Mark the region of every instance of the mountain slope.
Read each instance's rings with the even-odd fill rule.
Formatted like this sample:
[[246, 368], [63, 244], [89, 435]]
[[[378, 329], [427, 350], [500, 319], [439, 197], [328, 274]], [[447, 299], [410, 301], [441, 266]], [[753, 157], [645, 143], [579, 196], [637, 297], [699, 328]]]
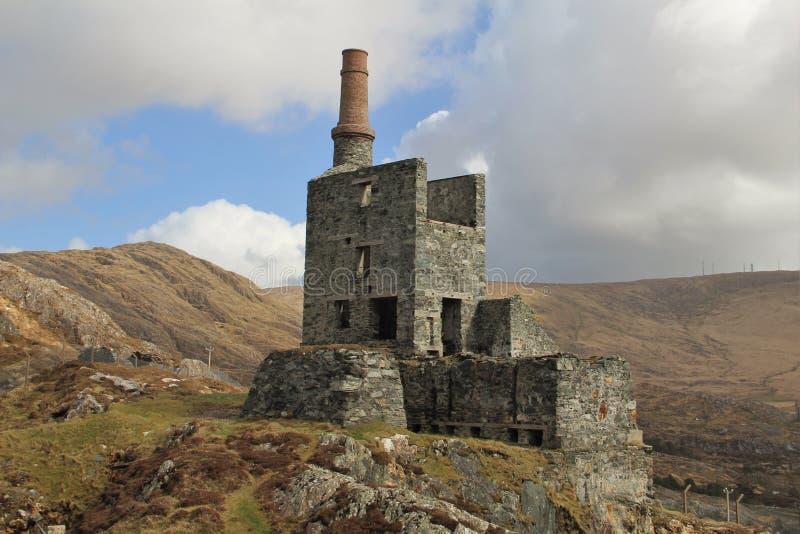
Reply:
[[[539, 319], [564, 350], [586, 355], [612, 353], [628, 358], [639, 386], [654, 383], [677, 389], [767, 401], [784, 408], [791, 408], [800, 386], [800, 272], [776, 271], [614, 283], [530, 285], [489, 284], [491, 298], [519, 292], [533, 306]], [[181, 356], [204, 359], [206, 346], [214, 346], [214, 360], [223, 367], [253, 370], [268, 351], [296, 346], [300, 337], [302, 296], [299, 286], [262, 293], [242, 277], [162, 243], [143, 243], [86, 251], [0, 253], [0, 258], [70, 287], [105, 310], [130, 336], [142, 338]]]
[[65, 360], [75, 358], [84, 347], [101, 345], [111, 350], [122, 359], [134, 353], [148, 354], [148, 358], [165, 365], [173, 365], [176, 358], [151, 343], [127, 335], [106, 312], [74, 291], [51, 279], [39, 277], [11, 263], [0, 261], [0, 391], [12, 388], [24, 382], [27, 374], [35, 374]]
[[299, 344], [301, 293], [300, 288], [290, 288], [285, 292], [261, 292], [251, 286], [247, 279], [168, 245], [152, 243], [139, 243], [103, 249], [0, 254], [0, 259], [17, 265], [39, 276], [53, 279], [77, 292], [103, 309], [131, 336], [151, 341], [166, 350], [184, 357], [204, 359], [206, 346], [214, 347], [213, 358], [216, 365], [233, 370], [253, 369], [270, 350], [288, 348]]
[[768, 401], [787, 408], [800, 389], [800, 271], [778, 271], [774, 272], [736, 273], [696, 277], [613, 283], [535, 285], [524, 287], [496, 283], [490, 287], [494, 297], [519, 291], [533, 306], [540, 320], [562, 349], [582, 354], [614, 353], [630, 360], [638, 386], [654, 382], [672, 388]]

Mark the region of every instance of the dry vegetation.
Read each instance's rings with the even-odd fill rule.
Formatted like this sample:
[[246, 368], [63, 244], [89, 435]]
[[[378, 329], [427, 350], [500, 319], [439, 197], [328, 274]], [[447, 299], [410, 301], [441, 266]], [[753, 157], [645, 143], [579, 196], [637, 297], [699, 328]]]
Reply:
[[533, 305], [539, 318], [563, 349], [580, 354], [618, 354], [631, 362], [637, 384], [642, 388], [652, 382], [674, 389], [720, 394], [730, 397], [755, 399], [778, 403], [794, 400], [800, 390], [800, 271], [779, 271], [775, 272], [735, 273], [697, 277], [615, 283], [533, 285], [528, 288], [494, 283], [489, 292], [498, 296], [519, 291]]
[[76, 291], [105, 310], [128, 335], [150, 341], [167, 351], [185, 357], [203, 359], [205, 346], [215, 346], [215, 357], [220, 366], [254, 370], [265, 354], [273, 350], [293, 347], [299, 344], [301, 296], [300, 288], [289, 288], [285, 291], [262, 292], [253, 287], [247, 279], [168, 245], [152, 243], [139, 243], [106, 249], [98, 248], [89, 251], [71, 250], [56, 252], [27, 252], [12, 254], [0, 254], [0, 260], [11, 262], [38, 276], [51, 278]]
[[[415, 434], [377, 422], [348, 430], [328, 424], [289, 420], [269, 421], [237, 418], [245, 394], [208, 379], [186, 379], [177, 387], [168, 387], [175, 376], [165, 371], [97, 364], [87, 367], [76, 362], [61, 365], [39, 376], [29, 390], [18, 389], [0, 396], [0, 506], [0, 521], [13, 532], [16, 509], [41, 511], [46, 524], [65, 523], [78, 527], [78, 532], [290, 532], [301, 530], [295, 520], [279, 514], [273, 494], [310, 465], [333, 466], [332, 456], [341, 452], [319, 444], [319, 436], [326, 432], [347, 433], [373, 451], [373, 459], [382, 465], [375, 438], [405, 433], [420, 452], [400, 463], [383, 458], [400, 477], [431, 476], [425, 484], [444, 484], [461, 479], [446, 458], [433, 453], [431, 445], [442, 436]], [[547, 461], [537, 450], [484, 440], [466, 439], [469, 454], [478, 454], [484, 465], [484, 474], [503, 488], [519, 490], [523, 477]], [[316, 518], [334, 532], [396, 531], [398, 524], [387, 521], [376, 508], [363, 516], [349, 519], [337, 517], [336, 498], [345, 503], [349, 497], [346, 487], [334, 497], [332, 509], [320, 508]], [[98, 398], [110, 398], [106, 412], [68, 421], [55, 420], [49, 415], [84, 388], [90, 388]], [[89, 378], [97, 370], [148, 384], [144, 394], [127, 394], [107, 382], [96, 383]], [[476, 514], [481, 510], [454, 490], [453, 504]], [[572, 496], [560, 496], [559, 506], [579, 510]], [[453, 518], [432, 514], [431, 521], [449, 525]], [[169, 475], [158, 479], [160, 470]]]

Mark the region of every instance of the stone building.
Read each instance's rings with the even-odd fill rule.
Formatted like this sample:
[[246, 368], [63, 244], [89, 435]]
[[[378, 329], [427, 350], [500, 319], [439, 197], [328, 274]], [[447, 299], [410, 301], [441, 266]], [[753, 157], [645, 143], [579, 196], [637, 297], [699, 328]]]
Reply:
[[308, 183], [303, 344], [387, 344], [407, 353], [439, 356], [471, 351], [497, 356], [535, 355], [552, 352], [554, 345], [533, 322], [530, 308], [519, 299], [486, 300], [485, 229], [485, 177], [482, 173], [428, 181], [426, 161], [417, 158], [372, 166], [372, 144], [375, 134], [368, 121], [367, 52], [350, 48], [342, 53], [340, 121], [332, 131], [334, 148], [333, 167]]
[[302, 348], [271, 353], [260, 365], [242, 412], [247, 415], [327, 421], [349, 427], [379, 420], [417, 432], [495, 439], [544, 449], [554, 459], [553, 484], [574, 487], [580, 501], [604, 517], [610, 515], [609, 499], [648, 522], [651, 462], [636, 424], [636, 405], [629, 365], [618, 357], [583, 358], [560, 352], [519, 296], [494, 300], [486, 297], [485, 250], [485, 177], [480, 173], [428, 182], [426, 161], [418, 158], [372, 166], [372, 145], [375, 135], [368, 121], [367, 52], [351, 49], [343, 51], [339, 124], [331, 131], [334, 143], [333, 167], [308, 183], [307, 225]]

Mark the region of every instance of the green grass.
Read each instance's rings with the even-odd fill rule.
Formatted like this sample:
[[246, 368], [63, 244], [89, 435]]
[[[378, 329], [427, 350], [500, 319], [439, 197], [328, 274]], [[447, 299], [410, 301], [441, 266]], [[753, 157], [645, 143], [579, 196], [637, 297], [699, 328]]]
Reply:
[[226, 533], [271, 533], [271, 526], [268, 518], [261, 510], [253, 494], [253, 486], [246, 486], [231, 494], [226, 501], [226, 508], [228, 511], [226, 521]]
[[[204, 413], [217, 410], [230, 410], [241, 406], [243, 394], [185, 395], [173, 398], [145, 399], [113, 405], [107, 412], [65, 422], [48, 422], [25, 428], [7, 428], [0, 432], [0, 462], [7, 477], [17, 473], [53, 501], [70, 500], [82, 508], [101, 492], [108, 482], [106, 468], [108, 455], [132, 445], [139, 446], [145, 454], [163, 442], [172, 426], [182, 424], [193, 419], [202, 419]], [[227, 435], [238, 425], [237, 420], [214, 420], [200, 425], [204, 430]]]

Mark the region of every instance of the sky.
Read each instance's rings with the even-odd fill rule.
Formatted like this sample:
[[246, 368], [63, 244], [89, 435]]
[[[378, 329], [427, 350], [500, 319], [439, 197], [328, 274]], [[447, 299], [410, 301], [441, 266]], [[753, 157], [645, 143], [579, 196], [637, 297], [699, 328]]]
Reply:
[[347, 0], [334, 2], [166, 1], [117, 2], [8, 0], [0, 8], [0, 251], [81, 249], [150, 240], [168, 243], [248, 277], [258, 277], [266, 264], [296, 275], [302, 273], [306, 182], [331, 166], [331, 130], [337, 119], [341, 49], [355, 47], [369, 50], [371, 125], [376, 130], [375, 163], [420, 156], [426, 159], [431, 180], [472, 171], [487, 173], [487, 264], [495, 272], [532, 274], [541, 282], [591, 282], [694, 275], [714, 271], [800, 269], [800, 3], [791, 0], [486, 2], [412, 0], [400, 3]]

